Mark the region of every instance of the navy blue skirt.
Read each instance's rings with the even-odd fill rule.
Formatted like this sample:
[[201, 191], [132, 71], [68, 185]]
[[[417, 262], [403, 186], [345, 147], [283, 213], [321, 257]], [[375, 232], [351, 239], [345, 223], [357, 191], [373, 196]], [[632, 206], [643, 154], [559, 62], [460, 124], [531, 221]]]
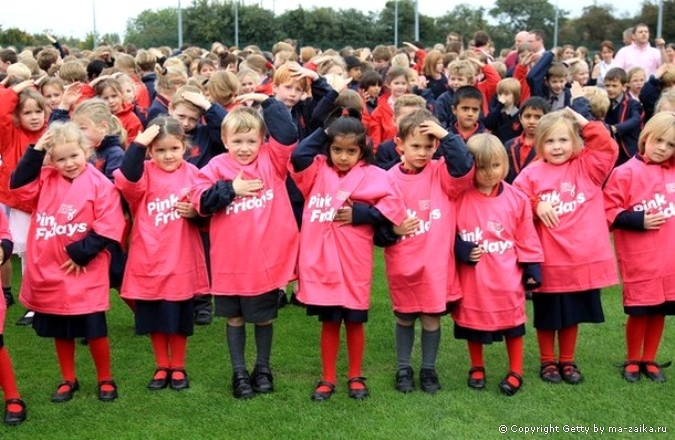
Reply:
[[675, 315], [675, 301], [667, 301], [658, 305], [644, 306], [624, 306], [624, 313], [631, 316], [639, 316], [662, 315]]
[[306, 309], [307, 316], [317, 316], [320, 322], [339, 322], [343, 321], [356, 322], [368, 322], [368, 310], [356, 310], [350, 309], [340, 306], [322, 306], [308, 305]]
[[38, 336], [59, 339], [74, 339], [78, 338], [95, 339], [103, 337], [107, 337], [107, 325], [105, 312], [98, 312], [80, 315], [57, 315], [35, 312], [32, 324], [32, 326]]
[[192, 298], [180, 301], [156, 300], [136, 300], [135, 317], [135, 331], [137, 335], [144, 335], [154, 333], [177, 334], [185, 336], [192, 336], [194, 327], [194, 303]]
[[533, 324], [536, 329], [545, 330], [558, 330], [582, 323], [604, 323], [604, 315], [601, 302], [600, 289], [592, 289], [588, 291], [564, 293], [533, 293], [532, 298], [534, 313]]
[[501, 342], [505, 338], [520, 337], [525, 335], [525, 325], [523, 324], [515, 327], [493, 331], [486, 331], [467, 328], [455, 323], [454, 326], [454, 337], [457, 339], [464, 339], [468, 341], [483, 344], [491, 344], [494, 342]]

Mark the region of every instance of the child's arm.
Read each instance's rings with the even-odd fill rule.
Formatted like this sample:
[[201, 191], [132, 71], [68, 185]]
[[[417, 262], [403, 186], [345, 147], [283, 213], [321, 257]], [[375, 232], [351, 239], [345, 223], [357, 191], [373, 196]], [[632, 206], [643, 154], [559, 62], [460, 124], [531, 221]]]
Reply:
[[138, 182], [143, 175], [145, 159], [148, 145], [152, 142], [159, 133], [160, 128], [159, 125], [152, 125], [136, 137], [135, 141], [130, 144], [124, 155], [121, 166], [119, 167], [120, 171], [124, 178], [130, 182]]
[[26, 80], [4, 91], [0, 96], [0, 153], [12, 143], [12, 139], [17, 131], [21, 129], [15, 125], [14, 118], [14, 111], [19, 103], [19, 94], [24, 90], [33, 86], [34, 82], [33, 80]]
[[610, 228], [635, 231], [657, 230], [665, 223], [666, 219], [662, 212], [652, 213], [644, 211], [633, 211], [629, 210], [626, 198], [630, 185], [624, 181], [630, 176], [625, 172], [623, 168], [619, 167], [612, 172], [603, 190], [604, 203], [606, 219]]
[[291, 155], [290, 161], [294, 172], [298, 173], [303, 171], [310, 167], [316, 156], [324, 152], [325, 146], [328, 139], [327, 135], [323, 129], [316, 129], [312, 134], [301, 141]]
[[294, 125], [290, 111], [280, 102], [273, 98], [268, 98], [262, 102], [263, 113], [263, 117], [269, 133], [270, 137], [282, 145], [289, 146], [294, 146], [297, 142], [299, 137], [298, 132]]
[[434, 113], [443, 127], [447, 129], [454, 123], [454, 116], [452, 112], [452, 108], [453, 94], [449, 91], [445, 91], [447, 92], [442, 93], [436, 101], [436, 105]]
[[[254, 196], [258, 194], [264, 187], [262, 180], [258, 179], [247, 180], [243, 178], [243, 168], [234, 180], [228, 181], [222, 180], [218, 180], [209, 188], [199, 195], [199, 207], [197, 212], [202, 215], [212, 215], [220, 211], [233, 202], [236, 197]], [[209, 169], [202, 169], [201, 174]]]
[[523, 270], [522, 279], [523, 286], [528, 290], [532, 290], [537, 288], [541, 286], [542, 276], [541, 267], [541, 263], [535, 262], [537, 263], [519, 263]]
[[455, 261], [469, 265], [476, 265], [479, 261], [482, 255], [482, 250], [476, 243], [463, 240], [457, 233], [455, 237], [454, 248]]
[[457, 179], [467, 177], [467, 185], [470, 185], [473, 177], [472, 171], [474, 166], [473, 156], [469, 152], [465, 143], [460, 136], [451, 134], [444, 128], [432, 121], [425, 121], [420, 126], [420, 133], [433, 136], [440, 141], [439, 147], [446, 163], [446, 167], [450, 176]]
[[526, 101], [531, 95], [531, 91], [527, 81], [527, 75], [534, 56], [533, 52], [528, 52], [523, 58], [516, 66], [513, 73], [513, 78], [519, 81], [521, 87], [520, 102], [522, 103]]
[[591, 113], [590, 103], [587, 98], [583, 97], [583, 91], [581, 85], [576, 81], [572, 83], [571, 92], [571, 108], [575, 111], [580, 114], [585, 118], [589, 120], [595, 120]]
[[32, 148], [29, 146], [19, 161], [16, 168], [12, 173], [10, 179], [9, 188], [12, 190], [23, 187], [35, 181], [39, 178], [43, 162], [46, 155], [46, 150], [51, 141], [52, 133], [46, 132]]
[[[640, 102], [633, 99], [628, 99], [626, 102], [627, 107], [625, 119], [621, 122], [612, 126], [610, 126], [613, 134], [618, 137], [622, 137], [632, 132], [639, 133], [642, 122], [642, 115], [643, 111]], [[635, 151], [630, 153], [635, 153]]]
[[335, 100], [338, 98], [340, 92], [346, 88], [348, 81], [341, 76], [333, 75], [327, 79], [327, 83], [331, 89], [316, 104], [312, 110], [310, 121], [310, 129], [312, 130], [323, 127], [325, 120], [333, 109]]
[[70, 258], [60, 268], [65, 270], [65, 275], [75, 272], [76, 277], [82, 272], [86, 272], [86, 265], [90, 262], [102, 251], [110, 244], [116, 241], [98, 234], [90, 229], [85, 237], [66, 246], [65, 250]]
[[596, 185], [602, 186], [612, 170], [619, 154], [617, 142], [612, 137], [601, 121], [589, 121], [581, 115], [569, 108], [563, 110], [575, 118], [582, 130], [582, 136], [585, 146], [581, 151], [579, 158], [582, 162], [584, 170]]
[[661, 93], [661, 78], [668, 69], [668, 64], [662, 64], [655, 72], [654, 74], [649, 77], [648, 81], [646, 81], [639, 94], [639, 100], [643, 106], [645, 115], [644, 120], [648, 120], [653, 115], [655, 107]]
[[527, 75], [526, 79], [530, 90], [531, 96], [538, 96], [546, 98], [544, 83], [548, 70], [553, 62], [554, 56], [552, 51], [545, 52], [531, 69]]

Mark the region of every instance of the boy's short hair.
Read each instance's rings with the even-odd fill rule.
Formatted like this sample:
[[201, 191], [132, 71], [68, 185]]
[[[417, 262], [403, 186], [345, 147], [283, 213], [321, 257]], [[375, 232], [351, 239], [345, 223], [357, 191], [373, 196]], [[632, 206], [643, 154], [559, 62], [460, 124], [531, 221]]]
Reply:
[[60, 55], [59, 50], [49, 48], [41, 50], [38, 54], [37, 57], [38, 66], [44, 71], [47, 72], [51, 67], [51, 66], [57, 62]]
[[399, 77], [404, 76], [409, 83], [412, 79], [412, 69], [403, 67], [392, 67], [387, 71], [386, 78], [386, 82], [389, 83], [395, 79]]
[[477, 100], [482, 103], [483, 99], [483, 96], [480, 90], [474, 86], [469, 85], [458, 88], [455, 92], [452, 107], [457, 107], [463, 100], [472, 99]]
[[296, 82], [300, 85], [305, 93], [310, 91], [310, 86], [308, 78], [297, 79], [294, 75], [293, 71], [289, 68], [288, 64], [283, 64], [276, 69], [274, 73], [272, 83], [276, 86], [287, 83], [291, 81]]
[[359, 112], [363, 112], [363, 102], [361, 97], [358, 92], [348, 88], [346, 88], [340, 92], [334, 102], [335, 107], [351, 108]]
[[524, 102], [520, 105], [519, 113], [522, 115], [524, 111], [528, 109], [541, 110], [545, 115], [551, 111], [551, 107], [550, 102], [542, 97], [534, 96], [529, 98]]
[[389, 62], [393, 56], [390, 50], [387, 46], [383, 45], [377, 45], [371, 53], [373, 60], [379, 60]]
[[67, 83], [79, 82], [83, 82], [87, 81], [87, 73], [86, 69], [82, 63], [78, 61], [67, 61], [62, 64], [59, 69], [58, 75], [61, 79]]
[[662, 111], [662, 107], [666, 107], [666, 106], [670, 109], [675, 110], [675, 90], [667, 90], [661, 94], [661, 96], [657, 102], [655, 106], [655, 113]]
[[394, 100], [394, 118], [398, 117], [402, 108], [410, 107], [426, 108], [426, 103], [425, 99], [420, 96], [412, 94], [404, 94]]
[[253, 130], [259, 132], [261, 139], [265, 136], [266, 128], [264, 121], [256, 109], [245, 106], [240, 106], [228, 113], [221, 125], [221, 137], [225, 138], [228, 133], [244, 133]]
[[448, 74], [451, 75], [466, 77], [469, 83], [473, 83], [476, 75], [476, 71], [473, 64], [467, 60], [455, 60], [448, 65]]
[[567, 78], [567, 69], [564, 64], [557, 62], [553, 62], [549, 68], [546, 75], [546, 79], [559, 78]]
[[138, 66], [141, 70], [146, 72], [150, 71], [154, 71], [154, 68], [157, 62], [157, 57], [151, 52], [142, 48], [141, 50], [138, 50], [135, 56], [135, 61]]
[[272, 54], [275, 55], [278, 53], [282, 51], [287, 51], [295, 53], [295, 49], [292, 45], [288, 43], [283, 41], [279, 41], [272, 46]]
[[583, 89], [583, 95], [589, 102], [592, 116], [599, 120], [604, 120], [610, 106], [610, 100], [605, 90], [594, 86], [585, 86]]
[[614, 67], [607, 71], [604, 77], [603, 82], [612, 81], [619, 81], [623, 85], [627, 84], [628, 78], [626, 71], [622, 68], [618, 67]]
[[383, 79], [380, 73], [372, 69], [364, 72], [359, 83], [359, 87], [364, 90], [366, 90], [372, 86], [383, 86]]
[[421, 108], [415, 110], [401, 119], [398, 124], [398, 132], [397, 137], [404, 140], [418, 130], [421, 124], [426, 121], [432, 121], [440, 125], [440, 123], [436, 117], [426, 108]]
[[666, 88], [671, 87], [675, 84], [675, 66], [671, 64], [669, 64], [666, 69], [664, 73], [661, 77], [661, 83], [662, 87]]
[[1, 49], [0, 52], [0, 61], [4, 62], [5, 63], [9, 62], [10, 64], [14, 64], [18, 62], [18, 58], [17, 54], [14, 50], [8, 49]]
[[21, 62], [16, 63], [12, 64], [7, 67], [7, 76], [10, 76], [14, 78], [20, 78], [22, 82], [30, 79], [32, 74], [30, 68]]
[[497, 94], [506, 93], [510, 93], [514, 98], [513, 103], [517, 106], [520, 101], [521, 90], [521, 86], [519, 81], [513, 78], [506, 78], [499, 81], [497, 85]]
[[507, 77], [506, 76], [507, 72], [507, 67], [505, 63], [501, 61], [493, 61], [490, 65], [495, 69], [502, 79]]

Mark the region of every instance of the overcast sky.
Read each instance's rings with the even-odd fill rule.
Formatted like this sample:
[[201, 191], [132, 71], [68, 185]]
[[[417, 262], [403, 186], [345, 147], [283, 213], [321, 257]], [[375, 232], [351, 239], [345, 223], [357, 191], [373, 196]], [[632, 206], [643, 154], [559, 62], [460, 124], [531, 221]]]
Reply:
[[[39, 33], [48, 28], [57, 36], [68, 36], [82, 39], [94, 29], [94, 10], [97, 34], [116, 33], [123, 37], [127, 20], [135, 17], [144, 10], [149, 9], [153, 10], [169, 7], [178, 7], [179, 2], [184, 9], [192, 4], [192, 0], [124, 0], [120, 1], [104, 0], [30, 0], [25, 3], [20, 0], [3, 0], [0, 15], [0, 25], [4, 29], [15, 27], [31, 33]], [[386, 0], [340, 0], [335, 2], [308, 0], [242, 0], [243, 4], [258, 4], [267, 9], [272, 9], [278, 14], [290, 9], [294, 9], [301, 4], [306, 9], [317, 6], [329, 6], [342, 9], [353, 8], [369, 11], [378, 11], [384, 8]], [[421, 14], [432, 16], [441, 16], [461, 1], [419, 0], [418, 7]], [[554, 4], [558, 2], [561, 9], [569, 10], [573, 16], [578, 16], [583, 8], [593, 2], [588, 0], [548, 0]], [[599, 4], [610, 3], [620, 3], [615, 12], [619, 14], [628, 13], [633, 14], [638, 12], [642, 1], [621, 1], [601, 0]], [[467, 0], [473, 7], [482, 6], [489, 10], [493, 4], [493, 0]]]

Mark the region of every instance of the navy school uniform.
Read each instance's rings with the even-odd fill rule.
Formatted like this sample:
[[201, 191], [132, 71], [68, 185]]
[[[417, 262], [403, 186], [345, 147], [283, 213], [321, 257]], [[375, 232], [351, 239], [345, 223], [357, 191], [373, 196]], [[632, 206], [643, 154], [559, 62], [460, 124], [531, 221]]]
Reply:
[[546, 51], [537, 62], [530, 70], [527, 75], [526, 80], [530, 88], [531, 96], [538, 96], [547, 99], [551, 104], [551, 111], [559, 110], [571, 105], [571, 92], [568, 86], [565, 87], [561, 96], [553, 96], [548, 86], [545, 82], [546, 76], [555, 56], [551, 51]]
[[504, 180], [508, 183], [511, 184], [524, 167], [534, 160], [536, 156], [536, 150], [534, 144], [527, 153], [523, 147], [525, 140], [524, 134], [519, 136], [508, 140], [504, 145], [506, 149], [509, 162], [509, 171]]
[[639, 100], [643, 107], [644, 114], [643, 115], [643, 123], [646, 122], [653, 116], [656, 104], [660, 97], [662, 89], [661, 81], [653, 76], [655, 75], [651, 75], [640, 91]]
[[449, 88], [446, 92], [442, 93], [436, 100], [436, 105], [433, 112], [439, 121], [441, 126], [449, 130], [452, 125], [456, 122], [456, 117], [452, 111], [452, 107], [454, 100], [454, 90]]
[[519, 111], [517, 107], [514, 107], [515, 112], [509, 113], [504, 112], [504, 105], [495, 99], [495, 105], [491, 107], [490, 113], [481, 119], [481, 121], [487, 129], [503, 143], [518, 136], [522, 133], [522, 127], [519, 118]]
[[637, 150], [639, 136], [642, 124], [642, 105], [636, 100], [631, 98], [629, 94], [625, 92], [615, 101], [610, 103], [610, 107], [605, 118], [605, 123], [616, 128], [616, 132], [613, 136], [619, 145], [619, 156], [616, 164], [617, 166], [625, 162], [636, 154]]
[[147, 115], [147, 119], [146, 123], [151, 121], [155, 118], [159, 116], [165, 115], [169, 115], [168, 105], [169, 107], [169, 101], [161, 95], [157, 94], [153, 100], [148, 110]]
[[187, 134], [192, 144], [192, 148], [187, 160], [198, 168], [202, 168], [214, 157], [225, 152], [225, 147], [221, 138], [221, 124], [227, 113], [225, 109], [217, 103], [213, 103], [209, 109], [204, 114], [205, 124], [199, 123], [193, 131]]

